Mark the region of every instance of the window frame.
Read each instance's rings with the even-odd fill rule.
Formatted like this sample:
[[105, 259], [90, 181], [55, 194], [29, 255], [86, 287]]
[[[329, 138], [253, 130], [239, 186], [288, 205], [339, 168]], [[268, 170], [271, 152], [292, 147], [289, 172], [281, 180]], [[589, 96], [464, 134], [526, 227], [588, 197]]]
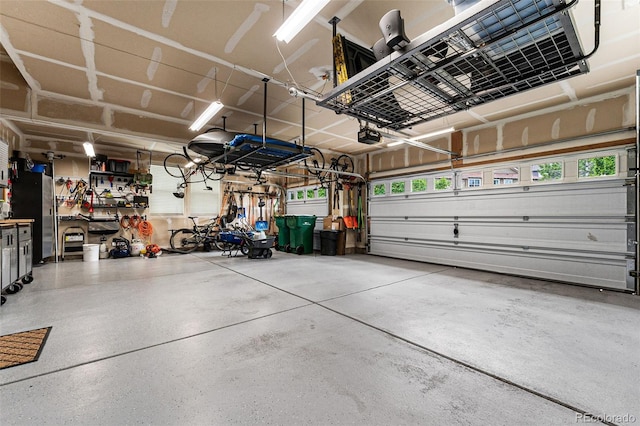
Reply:
[[[428, 192], [428, 183], [429, 179], [425, 176], [420, 176], [422, 177], [417, 177], [410, 179], [409, 183], [410, 185], [410, 193], [415, 194], [423, 194]], [[415, 191], [414, 188], [413, 181], [424, 180], [424, 189], [422, 190]]]
[[[184, 216], [186, 211], [186, 205], [185, 198], [179, 198], [174, 196], [172, 192], [176, 192], [179, 184], [182, 183], [182, 179], [173, 177], [168, 174], [164, 166], [156, 165], [150, 165], [150, 172], [154, 178], [154, 190], [150, 197], [148, 211], [150, 216]], [[175, 205], [179, 211], [171, 211], [167, 207]], [[188, 185], [185, 191], [185, 195], [188, 195]], [[177, 175], [179, 169], [175, 167]], [[172, 189], [164, 189], [169, 187]]]
[[[542, 184], [562, 183], [565, 179], [565, 163], [566, 159], [561, 160], [556, 158], [557, 159], [549, 159], [547, 160], [541, 159], [542, 161], [531, 163], [528, 166], [530, 173], [531, 183], [535, 185]], [[533, 167], [543, 165], [550, 164], [554, 163], [559, 163], [561, 167], [560, 173], [560, 177], [548, 180], [541, 180], [533, 178]]]
[[[394, 180], [389, 182], [389, 189], [390, 191], [388, 195], [391, 196], [405, 195], [407, 193], [406, 188], [406, 180]], [[394, 192], [394, 184], [402, 184], [402, 191], [400, 192]]]
[[[491, 173], [493, 181], [493, 185], [497, 187], [501, 187], [515, 185], [519, 185], [522, 180], [521, 177], [522, 168], [527, 166], [520, 165], [512, 167], [508, 167], [496, 169], [491, 169]], [[501, 172], [506, 169], [513, 169], [518, 168], [517, 176], [517, 180], [515, 181], [511, 178], [501, 178], [495, 176], [496, 172]], [[505, 182], [510, 179], [512, 182]], [[498, 183], [495, 181], [498, 180]], [[502, 182], [499, 181], [502, 180]]]
[[[619, 173], [620, 163], [619, 155], [616, 153], [605, 152], [607, 153], [592, 153], [596, 155], [587, 156], [583, 155], [576, 158], [576, 175], [578, 180], [608, 179], [617, 177]], [[607, 157], [614, 157], [614, 173], [610, 175], [586, 176], [580, 176], [580, 161], [584, 160], [588, 160], [598, 158], [604, 158]]]
[[[438, 193], [452, 191], [454, 190], [455, 182], [454, 183], [455, 178], [456, 177], [450, 174], [440, 174], [438, 175], [433, 176], [432, 181], [433, 183], [432, 188], [433, 186], [433, 191]], [[438, 181], [443, 178], [444, 178], [448, 180], [450, 185], [446, 188], [442, 189], [437, 189], [436, 186], [437, 181]]]
[[[388, 188], [388, 181], [384, 181], [380, 183], [372, 183], [371, 190], [371, 196], [374, 197], [383, 197], [389, 195]], [[384, 190], [384, 193], [380, 194], [376, 194], [376, 187], [379, 187], [377, 186], [382, 186]]]

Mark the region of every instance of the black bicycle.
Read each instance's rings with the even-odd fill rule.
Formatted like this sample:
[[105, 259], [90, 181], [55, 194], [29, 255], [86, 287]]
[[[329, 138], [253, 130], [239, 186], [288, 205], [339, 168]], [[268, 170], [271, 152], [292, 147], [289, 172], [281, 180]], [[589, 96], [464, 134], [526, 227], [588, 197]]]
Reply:
[[168, 155], [163, 162], [166, 173], [173, 177], [181, 180], [176, 193], [173, 194], [181, 198], [185, 195], [183, 192], [187, 185], [195, 183], [204, 182], [206, 186], [207, 181], [220, 181], [228, 171], [225, 167], [219, 165], [199, 158], [192, 159], [188, 154], [185, 147], [185, 154], [173, 153]]
[[195, 251], [198, 247], [203, 246], [205, 250], [210, 250], [213, 245], [218, 249], [222, 251], [223, 247], [217, 237], [220, 233], [219, 218], [213, 218], [207, 223], [199, 226], [196, 222], [197, 217], [189, 216], [193, 223], [192, 229], [186, 228], [175, 229], [171, 232], [170, 241], [170, 247], [177, 252], [188, 253]]
[[334, 181], [341, 179], [349, 180], [353, 178], [351, 174], [353, 174], [355, 169], [353, 160], [350, 156], [343, 154], [331, 158], [329, 164], [326, 164], [324, 156], [321, 151], [316, 148], [310, 148], [311, 156], [305, 159], [303, 164], [309, 174], [317, 178], [323, 187]]

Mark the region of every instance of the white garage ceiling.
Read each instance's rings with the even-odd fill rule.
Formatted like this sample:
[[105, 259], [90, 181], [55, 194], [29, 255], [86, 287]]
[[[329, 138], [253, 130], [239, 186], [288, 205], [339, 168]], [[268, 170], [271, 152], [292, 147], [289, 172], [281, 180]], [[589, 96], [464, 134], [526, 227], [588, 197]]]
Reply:
[[[168, 152], [177, 150], [195, 135], [187, 128], [208, 103], [219, 97], [226, 107], [209, 124], [222, 126], [222, 116], [226, 116], [226, 129], [252, 133], [257, 124], [258, 134], [262, 131], [265, 83], [261, 80], [267, 76], [267, 136], [285, 140], [299, 140], [302, 132], [302, 100], [290, 96], [286, 86], [296, 85], [323, 94], [331, 90], [332, 28], [328, 21], [334, 16], [339, 17], [338, 31], [354, 42], [370, 48], [381, 36], [377, 23], [388, 10], [400, 9], [410, 40], [454, 17], [454, 10], [445, 0], [407, 1], [334, 0], [288, 44], [277, 44], [272, 35], [298, 1], [189, 1], [185, 0], [147, 1], [44, 1], [0, 0], [0, 16], [2, 52], [1, 96], [2, 119], [22, 132], [28, 140], [75, 144], [92, 138], [99, 148], [100, 144]], [[640, 9], [639, 0], [603, 0], [602, 8], [601, 45], [589, 62], [589, 73], [418, 125], [407, 132], [420, 134], [446, 127], [469, 128], [567, 102], [577, 101], [631, 86], [640, 63]], [[305, 101], [305, 140], [308, 145], [356, 155], [378, 148], [356, 142], [357, 120]], [[593, 1], [580, 1], [571, 11], [584, 52], [593, 49]]]

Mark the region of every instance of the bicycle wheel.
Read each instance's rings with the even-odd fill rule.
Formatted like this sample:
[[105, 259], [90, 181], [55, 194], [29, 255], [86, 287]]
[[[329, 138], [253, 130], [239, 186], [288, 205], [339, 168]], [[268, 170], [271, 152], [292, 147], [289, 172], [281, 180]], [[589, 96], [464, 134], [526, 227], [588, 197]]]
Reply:
[[222, 179], [226, 173], [226, 169], [222, 166], [209, 162], [205, 162], [198, 166], [202, 173], [206, 181], [207, 180], [218, 181]]
[[218, 234], [214, 236], [212, 241], [214, 246], [219, 250], [222, 251], [229, 251], [231, 248], [232, 244], [228, 242], [222, 240]]
[[351, 157], [345, 154], [342, 154], [337, 158], [335, 163], [336, 165], [336, 170], [341, 172], [352, 173], [354, 172], [354, 165], [353, 161]]
[[188, 253], [192, 252], [197, 249], [199, 243], [199, 239], [193, 230], [184, 228], [173, 231], [170, 238], [170, 245], [173, 250], [183, 253]]
[[313, 170], [309, 168], [318, 169], [324, 169], [325, 165], [325, 161], [324, 156], [320, 150], [316, 148], [308, 148], [312, 154], [311, 156], [304, 159], [304, 165], [306, 169], [309, 173], [313, 175], [318, 176], [324, 171], [322, 170]]
[[189, 170], [184, 167], [189, 163], [189, 159], [183, 154], [174, 153], [168, 155], [165, 159], [163, 164], [166, 172], [172, 177], [184, 179], [186, 182], [190, 174]]

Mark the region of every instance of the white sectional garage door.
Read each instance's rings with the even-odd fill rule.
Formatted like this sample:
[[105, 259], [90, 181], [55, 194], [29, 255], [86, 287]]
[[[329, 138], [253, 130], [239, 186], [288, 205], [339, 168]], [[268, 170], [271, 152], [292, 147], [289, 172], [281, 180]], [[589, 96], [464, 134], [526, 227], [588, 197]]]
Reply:
[[[550, 184], [531, 183], [477, 189], [438, 191], [430, 190], [390, 194], [392, 185], [399, 179], [378, 180], [370, 182], [374, 193], [385, 191], [385, 195], [372, 196], [370, 200], [369, 250], [371, 254], [486, 270], [627, 291], [633, 290], [634, 282], [629, 272], [634, 269], [634, 253], [635, 225], [634, 220], [635, 186], [625, 179], [614, 178], [579, 180]], [[410, 190], [412, 180], [419, 177], [409, 176], [401, 179]], [[429, 183], [442, 179], [442, 176], [421, 177]], [[450, 181], [461, 182], [460, 176], [452, 173]], [[488, 180], [494, 176], [485, 173], [478, 175]]]
[[328, 201], [327, 190], [319, 188], [316, 186], [309, 186], [290, 189], [287, 192], [286, 215], [316, 215], [316, 224], [314, 228], [314, 250], [320, 250], [320, 232], [323, 226], [323, 218], [329, 214], [329, 205]]

